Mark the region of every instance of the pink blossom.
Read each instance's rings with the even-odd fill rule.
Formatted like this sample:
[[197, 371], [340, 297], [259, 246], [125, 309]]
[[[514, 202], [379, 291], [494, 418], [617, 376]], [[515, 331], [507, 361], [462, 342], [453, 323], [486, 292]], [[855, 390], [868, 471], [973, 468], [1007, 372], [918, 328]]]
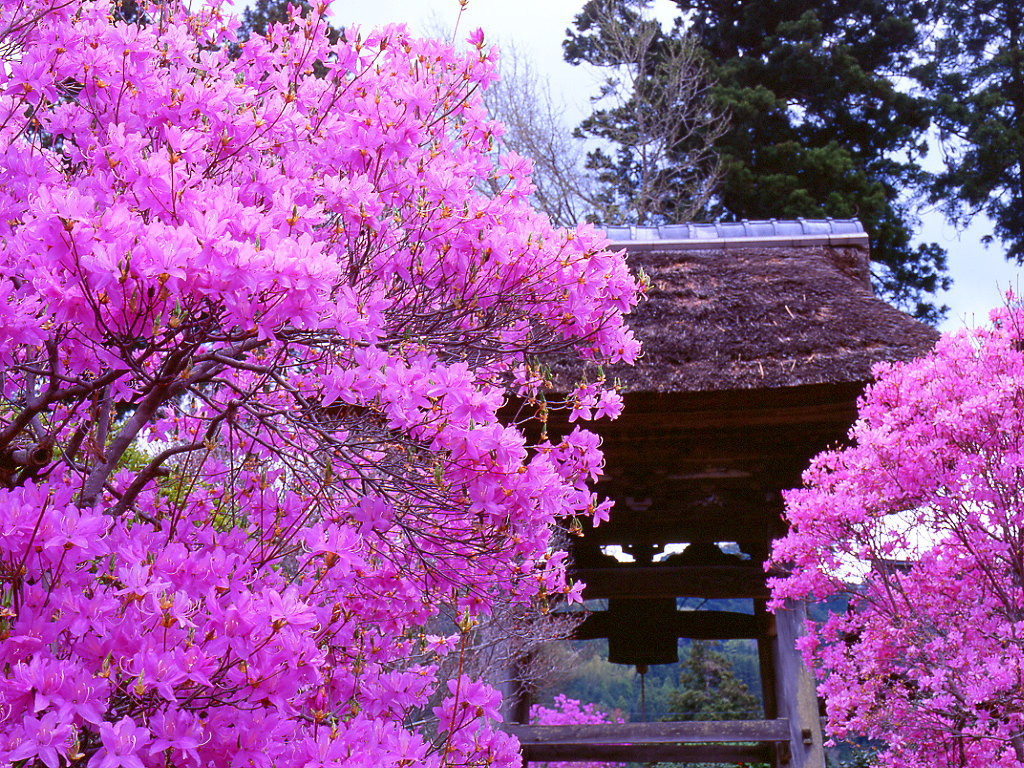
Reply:
[[62, 757], [67, 759], [74, 735], [72, 727], [55, 712], [49, 712], [40, 718], [26, 717], [19, 728], [14, 731], [11, 746], [7, 748], [0, 746], [0, 753], [8, 762], [36, 759], [42, 762], [49, 768], [58, 768]]
[[168, 750], [174, 761], [180, 755], [185, 757], [192, 765], [200, 765], [200, 758], [197, 750], [201, 745], [197, 734], [203, 730], [195, 717], [186, 712], [160, 712], [150, 719], [149, 726], [153, 739], [147, 751], [151, 756]]
[[[625, 722], [620, 715], [606, 713], [595, 704], [582, 702], [559, 693], [554, 699], [553, 706], [533, 705], [530, 710], [530, 720], [532, 724], [549, 726], [570, 725], [594, 725], [608, 723], [620, 723]], [[620, 766], [622, 764], [598, 762], [560, 762], [546, 764], [551, 768], [604, 768], [608, 766]]]
[[100, 736], [103, 744], [97, 755], [99, 759], [98, 768], [145, 768], [140, 756], [151, 740], [150, 732], [145, 728], [137, 726], [131, 719], [126, 717], [114, 724], [104, 722], [100, 726]]

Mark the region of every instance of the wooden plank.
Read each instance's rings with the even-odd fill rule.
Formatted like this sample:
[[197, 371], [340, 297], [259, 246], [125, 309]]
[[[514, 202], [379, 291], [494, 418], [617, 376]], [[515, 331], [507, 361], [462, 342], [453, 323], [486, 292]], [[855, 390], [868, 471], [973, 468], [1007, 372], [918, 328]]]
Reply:
[[[608, 439], [655, 430], [697, 430], [720, 429], [726, 425], [741, 428], [750, 425], [830, 424], [842, 427], [840, 439], [856, 417], [856, 402], [866, 382], [837, 383], [751, 389], [690, 392], [624, 392], [625, 409], [621, 417], [612, 423], [602, 419], [595, 424], [597, 431]], [[575, 426], [567, 421], [567, 411], [555, 411], [550, 416], [547, 426], [553, 441], [568, 433]], [[510, 421], [518, 411], [522, 401], [511, 399], [499, 413]]]
[[555, 726], [530, 726], [507, 724], [505, 730], [519, 739], [521, 745], [583, 745], [702, 744], [722, 742], [787, 742], [790, 737], [790, 722], [781, 718], [770, 720], [687, 721], [679, 722], [633, 723]]
[[[655, 412], [657, 429], [724, 429], [742, 427], [808, 425], [849, 425], [856, 417], [855, 402], [818, 404], [797, 404], [743, 408], [715, 411], [711, 410], [695, 411]], [[625, 428], [650, 423], [641, 417], [646, 415], [629, 409], [628, 400], [621, 422], [607, 428], [604, 423], [597, 426], [602, 433], [624, 432]]]
[[777, 698], [780, 714], [786, 715], [790, 732], [789, 741], [791, 768], [825, 768], [825, 761], [821, 723], [814, 679], [796, 648], [796, 641], [803, 634], [807, 608], [803, 602], [791, 601], [784, 608], [775, 612], [775, 625], [777, 633], [775, 641]]
[[[657, 632], [673, 632], [677, 638], [709, 640], [740, 639], [755, 639], [763, 635], [767, 621], [754, 615], [728, 611], [702, 610], [677, 611], [669, 617], [657, 617]], [[575, 630], [574, 637], [581, 640], [608, 637], [619, 629], [617, 617], [606, 611], [591, 613]], [[646, 626], [644, 632], [654, 631], [654, 627]]]
[[564, 761], [651, 762], [702, 763], [724, 763], [728, 764], [769, 762], [773, 760], [775, 750], [771, 745], [755, 744], [621, 744], [617, 745], [531, 745], [523, 747], [522, 754], [525, 761], [535, 762]]
[[[717, 514], [727, 514], [750, 521], [757, 521], [766, 518], [777, 519], [783, 507], [780, 490], [774, 488], [742, 487], [727, 488], [720, 484], [706, 483], [688, 484], [659, 480], [652, 486], [634, 486], [623, 489], [611, 485], [597, 489], [602, 495], [617, 502], [611, 515], [623, 518], [611, 526], [636, 518], [650, 517], [650, 522], [656, 524], [664, 519], [710, 523], [717, 522], [708, 519], [710, 510]], [[707, 493], [715, 494], [715, 501], [709, 504]], [[806, 468], [807, 459], [801, 457], [801, 469]]]
[[[654, 456], [673, 456], [684, 461], [703, 461], [730, 460], [734, 462], [761, 462], [772, 457], [773, 436], [776, 447], [775, 455], [786, 457], [803, 452], [809, 440], [813, 445], [829, 439], [844, 440], [850, 420], [831, 422], [809, 422], [797, 424], [736, 424], [728, 427], [697, 424], [686, 426], [675, 426], [662, 420], [662, 415], [646, 417], [658, 419], [654, 426], [648, 423], [599, 425], [597, 429], [605, 440], [602, 450], [625, 459], [626, 466], [633, 466], [652, 450]], [[641, 450], [629, 452], [631, 445]]]
[[574, 570], [571, 575], [587, 584], [582, 593], [585, 599], [624, 597], [701, 597], [717, 599], [722, 598], [769, 598], [765, 573], [755, 566], [720, 565], [710, 566], [624, 566], [618, 567], [583, 568]]

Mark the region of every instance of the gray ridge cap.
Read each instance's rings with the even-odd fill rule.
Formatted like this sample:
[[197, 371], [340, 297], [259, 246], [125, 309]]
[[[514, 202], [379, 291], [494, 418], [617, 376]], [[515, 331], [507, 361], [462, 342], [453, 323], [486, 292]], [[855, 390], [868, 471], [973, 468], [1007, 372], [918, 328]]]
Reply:
[[645, 227], [623, 226], [603, 228], [613, 248], [647, 249], [670, 248], [688, 250], [714, 248], [765, 246], [795, 247], [821, 245], [869, 247], [868, 237], [860, 221], [856, 219], [798, 219], [792, 220], [743, 220], [736, 222], [694, 223]]

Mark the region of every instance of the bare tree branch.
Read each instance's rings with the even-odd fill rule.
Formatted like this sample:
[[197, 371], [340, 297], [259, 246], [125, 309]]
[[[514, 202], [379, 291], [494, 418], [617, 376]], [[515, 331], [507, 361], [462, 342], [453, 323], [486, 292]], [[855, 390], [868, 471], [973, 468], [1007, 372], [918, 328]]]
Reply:
[[501, 63], [502, 79], [484, 92], [484, 101], [492, 116], [504, 123], [506, 130], [502, 143], [502, 150], [510, 150], [533, 161], [534, 204], [558, 226], [572, 226], [592, 216], [596, 208], [599, 190], [596, 180], [586, 169], [587, 152], [586, 141], [575, 134], [564, 121], [564, 109], [554, 97], [549, 79], [537, 71], [527, 55], [513, 45], [503, 45]]
[[678, 29], [671, 35], [664, 34], [659, 22], [645, 15], [647, 3], [627, 4], [613, 0], [591, 0], [583, 12], [588, 15], [587, 28], [594, 31], [587, 39], [590, 60], [608, 71], [599, 95], [593, 99], [595, 112], [583, 122], [580, 132], [611, 145], [599, 147], [589, 154], [586, 167], [595, 175], [601, 190], [596, 207], [597, 218], [603, 223], [649, 225], [690, 220], [706, 208], [722, 176], [722, 167], [714, 145], [727, 129], [728, 118], [711, 100], [712, 81], [693, 41]]

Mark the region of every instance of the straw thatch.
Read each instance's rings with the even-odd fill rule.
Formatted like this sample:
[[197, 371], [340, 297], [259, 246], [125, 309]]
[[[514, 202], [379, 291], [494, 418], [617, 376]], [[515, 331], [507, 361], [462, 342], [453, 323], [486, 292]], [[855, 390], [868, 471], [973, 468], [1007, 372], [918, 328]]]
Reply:
[[[626, 392], [689, 392], [780, 387], [870, 380], [871, 366], [880, 361], [907, 360], [925, 353], [939, 336], [935, 330], [903, 314], [873, 295], [869, 281], [867, 248], [853, 246], [837, 247], [824, 243], [799, 247], [737, 243], [697, 250], [693, 242], [681, 244], [626, 244], [631, 269], [644, 271], [650, 278], [649, 298], [634, 312], [631, 324], [644, 346], [644, 356], [635, 367], [617, 366], [607, 373], [620, 379]], [[552, 366], [557, 384], [563, 384], [583, 373], [576, 364], [558, 360]]]

